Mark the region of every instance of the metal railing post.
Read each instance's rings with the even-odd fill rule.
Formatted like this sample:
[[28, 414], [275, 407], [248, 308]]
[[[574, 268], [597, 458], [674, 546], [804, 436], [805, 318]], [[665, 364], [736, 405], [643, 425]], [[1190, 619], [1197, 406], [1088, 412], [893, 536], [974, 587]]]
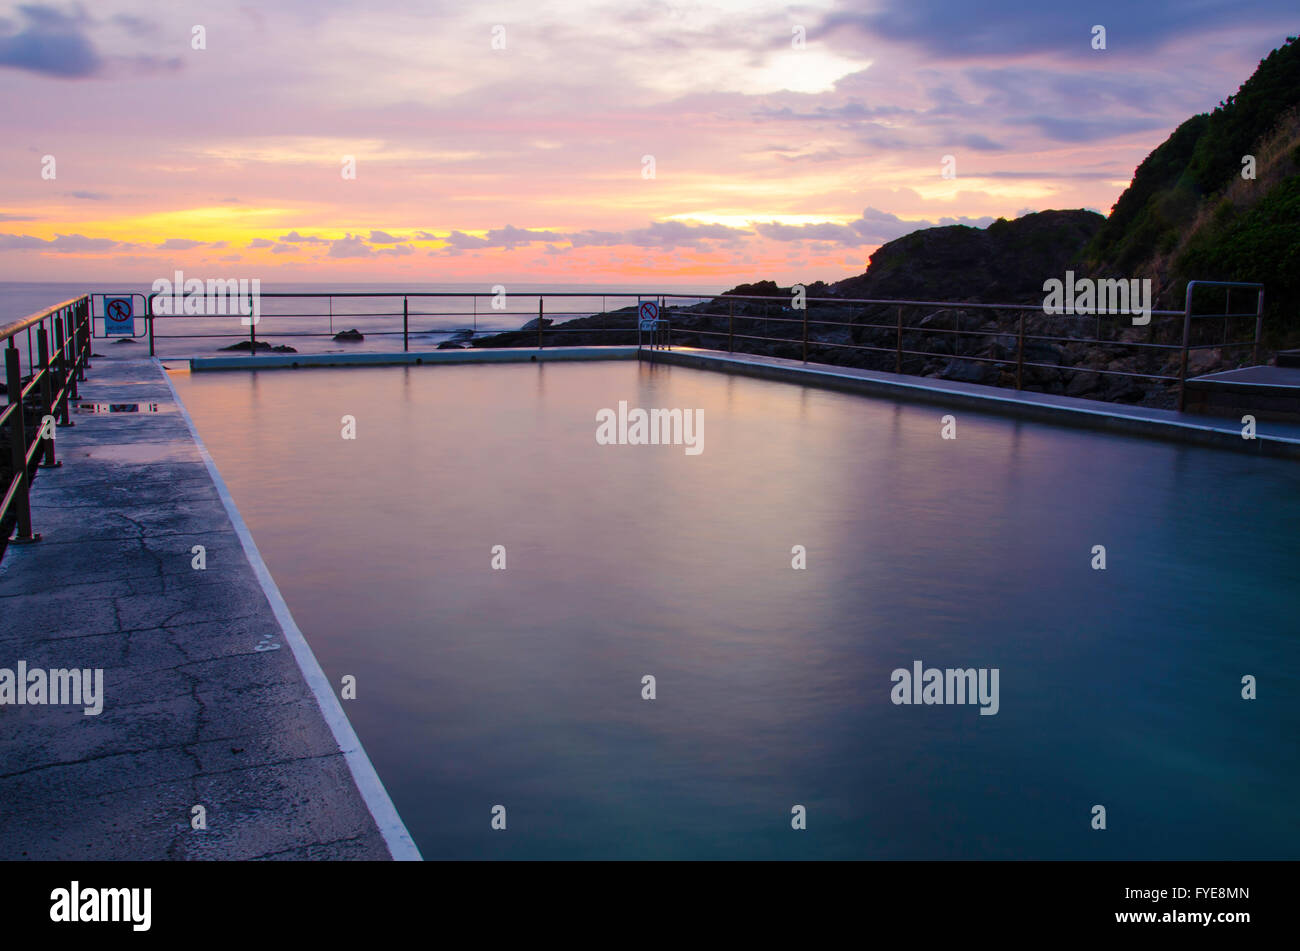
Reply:
[[93, 354], [93, 329], [89, 320], [88, 297], [79, 306], [85, 350], [83, 365], [87, 370], [92, 369], [91, 361]]
[[403, 298], [403, 348], [404, 352], [409, 352], [409, 327], [408, 304], [408, 299], [405, 295]]
[[1225, 307], [1223, 325], [1223, 332], [1222, 345], [1226, 346], [1228, 342], [1229, 330], [1229, 322], [1231, 311], [1230, 303], [1231, 295], [1231, 289], [1229, 286], [1225, 295]]
[[1261, 287], [1258, 292], [1255, 333], [1253, 353], [1253, 363], [1257, 366], [1260, 362], [1260, 347], [1262, 335], [1262, 327], [1264, 303], [1264, 291]]
[[67, 365], [65, 340], [62, 322], [56, 317], [53, 321], [55, 333], [55, 358], [58, 374], [60, 392], [61, 420], [60, 425], [66, 427], [72, 425], [69, 413], [69, 404], [68, 381], [69, 373]]
[[17, 523], [14, 541], [19, 543], [37, 541], [41, 537], [32, 533], [29, 491], [30, 481], [26, 458], [27, 448], [18, 352], [11, 337], [5, 352], [6, 379], [8, 400], [11, 406], [10, 421], [11, 460], [17, 483], [15, 498]]
[[[250, 315], [249, 329], [250, 339], [250, 355], [255, 356], [257, 351], [256, 344], [256, 326]], [[250, 302], [249, 313], [252, 314], [251, 299], [250, 295]]]
[[73, 351], [75, 355], [74, 364], [77, 370], [79, 381], [85, 381], [84, 364], [84, 343], [81, 325], [79, 318], [78, 308], [74, 305], [69, 314], [71, 325], [71, 335]]
[[[55, 411], [51, 376], [52, 370], [49, 351], [48, 333], [43, 324], [37, 329], [39, 368], [42, 375], [40, 391], [43, 409], [42, 430], [43, 432], [45, 417], [53, 417]], [[53, 468], [62, 465], [55, 458], [55, 439], [45, 439], [44, 461], [40, 464], [44, 468]]]
[[79, 314], [79, 307], [75, 305], [69, 310], [68, 316], [70, 327], [78, 381], [86, 381], [85, 371], [86, 367], [84, 339]]
[[902, 340], [903, 318], [903, 308], [900, 304], [897, 310], [896, 358], [896, 366], [895, 371], [898, 375], [902, 373]]
[[1023, 376], [1024, 338], [1024, 312], [1020, 311], [1018, 319], [1017, 369], [1016, 374], [1016, 389], [1021, 391]]
[[734, 299], [729, 302], [729, 318], [728, 341], [728, 353], [734, 352]]
[[71, 398], [75, 400], [79, 398], [77, 383], [78, 371], [75, 354], [75, 341], [72, 335], [72, 327], [70, 317], [66, 312], [59, 318], [64, 324], [64, 345], [69, 351], [67, 366], [68, 383], [71, 388]]
[[538, 338], [537, 345], [539, 349], [544, 348], [543, 339], [543, 316], [544, 314], [543, 297], [539, 294], [538, 309]]
[[1186, 380], [1190, 339], [1190, 323], [1193, 292], [1196, 281], [1189, 281], [1186, 290], [1184, 316], [1183, 337], [1180, 360], [1178, 409], [1181, 413], [1185, 408]]
[[79, 305], [80, 322], [83, 328], [84, 354], [84, 366], [88, 369], [92, 368], [90, 361], [93, 355], [93, 325], [90, 318], [89, 297], [85, 297]]
[[808, 309], [805, 301], [803, 311], [803, 342], [802, 346], [804, 363], [808, 363]]
[[149, 339], [149, 351], [151, 357], [155, 356], [155, 343], [154, 322], [153, 299], [151, 296], [146, 298], [146, 313], [147, 327]]

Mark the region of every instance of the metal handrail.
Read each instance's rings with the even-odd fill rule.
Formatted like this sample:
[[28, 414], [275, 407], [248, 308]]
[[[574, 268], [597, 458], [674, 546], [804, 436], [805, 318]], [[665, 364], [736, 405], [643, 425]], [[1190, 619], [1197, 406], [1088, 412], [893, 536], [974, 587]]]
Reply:
[[[1259, 347], [1262, 335], [1264, 296], [1264, 287], [1262, 283], [1248, 282], [1230, 282], [1193, 280], [1188, 282], [1185, 293], [1184, 322], [1180, 364], [1178, 410], [1185, 410], [1186, 378], [1189, 350], [1198, 348], [1190, 347], [1191, 320], [1198, 316], [1222, 316], [1225, 320], [1225, 336], [1226, 334], [1226, 319], [1242, 316], [1255, 316], [1255, 330], [1253, 356], [1255, 364], [1259, 363]], [[1227, 290], [1225, 297], [1225, 313], [1221, 315], [1193, 315], [1192, 307], [1196, 287], [1221, 287]], [[1257, 296], [1255, 313], [1251, 315], [1239, 315], [1230, 313], [1231, 291], [1234, 288], [1255, 290]]]
[[[707, 328], [670, 328], [669, 333], [694, 335], [697, 339], [727, 336], [727, 351], [734, 351], [736, 340], [789, 344], [801, 347], [804, 363], [813, 355], [833, 350], [894, 353], [896, 372], [902, 372], [903, 357], [947, 357], [982, 363], [1015, 365], [1017, 390], [1024, 388], [1023, 372], [1026, 367], [1178, 383], [1181, 392], [1186, 379], [1187, 354], [1195, 350], [1253, 348], [1257, 362], [1262, 331], [1262, 289], [1259, 285], [1200, 281], [1190, 283], [1184, 310], [1151, 309], [1152, 320], [1184, 319], [1183, 344], [1141, 340], [1103, 339], [1101, 319], [1119, 314], [1077, 315], [1097, 319], [1096, 336], [1072, 336], [1027, 332], [1025, 316], [1043, 312], [1043, 305], [872, 298], [804, 297], [804, 307], [795, 310], [792, 297], [751, 294], [668, 294], [642, 291], [560, 292], [513, 290], [508, 293], [515, 298], [537, 298], [539, 318], [549, 312], [551, 318], [587, 316], [593, 311], [548, 309], [544, 300], [602, 300], [602, 314], [610, 298], [629, 301], [622, 309], [633, 312], [638, 298], [657, 298], [666, 303], [665, 316], [692, 306], [691, 316], [727, 318], [726, 332]], [[367, 330], [372, 336], [402, 336], [404, 352], [410, 349], [410, 317], [479, 317], [478, 300], [497, 298], [499, 293], [486, 291], [378, 291], [264, 292], [259, 297], [275, 299], [329, 300], [329, 317], [402, 318], [401, 330]], [[1026, 343], [1048, 343], [1098, 345], [1140, 353], [1180, 352], [1182, 356], [1177, 375], [1040, 363], [1025, 359]], [[1015, 354], [1001, 357], [927, 351], [904, 345], [904, 337], [985, 338], [1015, 335]], [[1255, 287], [1261, 294], [1255, 314], [1233, 312], [1197, 314], [1191, 309], [1194, 286]], [[800, 325], [799, 337], [771, 336], [735, 332], [736, 304], [764, 303], [764, 314], [740, 314], [740, 320], [768, 324]], [[822, 340], [809, 332], [812, 327], [894, 332], [893, 347]], [[538, 320], [536, 346], [540, 348], [565, 333], [626, 334], [636, 329], [635, 313], [629, 313], [629, 327], [567, 328], [545, 325], [545, 319]], [[991, 330], [961, 328], [961, 314], [968, 311], [1017, 314], [1016, 326]], [[1191, 320], [1204, 317], [1225, 318], [1224, 341], [1211, 344], [1191, 344]], [[902, 319], [905, 307], [954, 313], [954, 328], [907, 326]], [[334, 312], [333, 298], [402, 301], [401, 310]], [[1227, 319], [1256, 316], [1256, 331], [1254, 341], [1228, 341]], [[855, 309], [897, 307], [897, 320], [890, 324], [852, 320]], [[448, 299], [473, 300], [474, 310], [412, 309], [413, 301]], [[146, 298], [150, 354], [154, 353], [154, 318], [181, 319], [211, 315], [154, 315], [152, 303], [159, 293]], [[331, 333], [304, 331], [263, 332], [263, 338], [332, 337]], [[848, 309], [848, 321], [810, 315], [808, 307]], [[159, 334], [165, 339], [229, 338], [239, 333]], [[311, 309], [303, 306], [292, 313], [263, 315], [278, 318], [326, 317], [326, 313], [298, 313]], [[254, 355], [257, 351], [257, 328], [247, 330]], [[728, 313], [715, 313], [708, 308], [727, 303]], [[781, 307], [778, 315], [769, 315], [768, 307]]]
[[22, 331], [30, 328], [49, 319], [54, 312], [71, 307], [86, 299], [87, 295], [81, 295], [32, 313], [26, 317], [20, 319], [9, 324], [0, 326], [0, 342], [5, 341]]
[[[4, 345], [4, 365], [7, 403], [0, 412], [0, 426], [8, 429], [12, 473], [0, 489], [0, 526], [6, 526], [0, 539], [0, 555], [8, 543], [8, 524], [12, 512], [16, 543], [40, 541], [40, 535], [32, 531], [30, 496], [33, 461], [40, 457], [39, 468], [53, 468], [62, 464], [56, 459], [54, 439], [46, 436], [50, 420], [59, 428], [73, 425], [69, 415], [69, 402], [78, 398], [77, 383], [84, 379], [91, 352], [92, 333], [89, 297], [83, 294], [0, 327], [0, 340]], [[41, 422], [28, 437], [26, 411], [33, 403]], [[27, 338], [26, 375], [17, 338], [25, 331]], [[53, 330], [54, 347], [49, 336]]]

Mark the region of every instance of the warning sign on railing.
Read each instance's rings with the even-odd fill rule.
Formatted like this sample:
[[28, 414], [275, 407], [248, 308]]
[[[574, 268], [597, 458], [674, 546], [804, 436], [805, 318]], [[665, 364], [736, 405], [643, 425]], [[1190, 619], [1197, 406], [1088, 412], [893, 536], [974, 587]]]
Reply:
[[639, 325], [641, 330], [653, 330], [657, 329], [656, 324], [659, 318], [659, 309], [658, 302], [654, 300], [640, 300], [638, 310]]
[[132, 336], [134, 332], [133, 297], [114, 297], [104, 296], [104, 313], [105, 335], [123, 335]]

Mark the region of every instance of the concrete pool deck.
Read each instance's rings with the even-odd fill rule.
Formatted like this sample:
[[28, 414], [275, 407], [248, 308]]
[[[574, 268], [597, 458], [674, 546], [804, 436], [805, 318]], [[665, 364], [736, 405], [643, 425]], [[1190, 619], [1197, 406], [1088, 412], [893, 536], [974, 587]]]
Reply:
[[[56, 447], [63, 467], [39, 472], [32, 489], [33, 527], [44, 538], [36, 544], [11, 545], [0, 564], [0, 669], [103, 668], [103, 709], [99, 715], [85, 715], [82, 705], [0, 705], [0, 859], [67, 860], [244, 859], [416, 859], [420, 857], [314, 657], [291, 617], [226, 490], [157, 361], [113, 356], [96, 359], [74, 407], [95, 403], [97, 411], [73, 413], [74, 427], [58, 430]], [[206, 830], [191, 828], [194, 806], [206, 810]], [[193, 567], [195, 545], [205, 548], [206, 568]]]

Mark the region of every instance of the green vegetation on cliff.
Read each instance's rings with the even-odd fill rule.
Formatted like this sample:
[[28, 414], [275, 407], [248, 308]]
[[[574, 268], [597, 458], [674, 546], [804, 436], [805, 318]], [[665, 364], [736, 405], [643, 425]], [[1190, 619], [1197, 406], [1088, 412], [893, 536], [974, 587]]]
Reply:
[[[1263, 60], [1253, 75], [1211, 113], [1189, 118], [1138, 167], [1130, 187], [1117, 200], [1108, 219], [1084, 252], [1081, 269], [1098, 276], [1152, 278], [1160, 307], [1181, 308], [1189, 279], [1260, 281], [1266, 288], [1266, 329], [1274, 342], [1294, 341], [1300, 333], [1300, 103], [1300, 43], [1293, 37]], [[1254, 178], [1242, 178], [1247, 156], [1254, 156]]]

